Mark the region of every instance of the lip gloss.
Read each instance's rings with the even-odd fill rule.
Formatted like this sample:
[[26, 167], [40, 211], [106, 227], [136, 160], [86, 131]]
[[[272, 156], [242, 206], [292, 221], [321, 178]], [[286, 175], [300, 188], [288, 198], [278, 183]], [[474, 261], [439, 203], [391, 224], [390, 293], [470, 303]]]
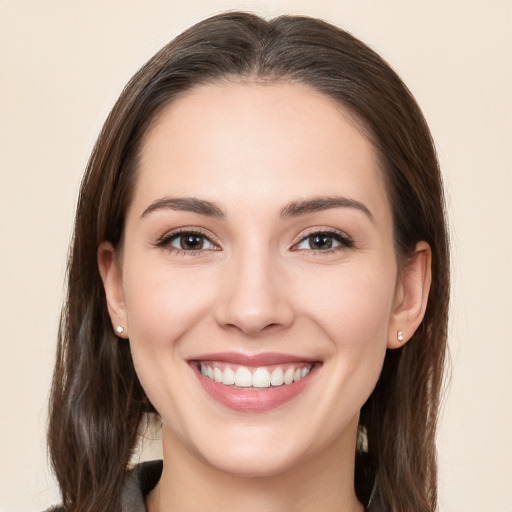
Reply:
[[300, 394], [308, 384], [310, 380], [311, 373], [296, 382], [279, 386], [264, 389], [250, 388], [241, 388], [229, 386], [222, 384], [202, 375], [194, 365], [195, 372], [203, 388], [209, 395], [213, 399], [223, 405], [233, 410], [241, 412], [262, 412], [270, 410], [279, 406], [291, 400]]

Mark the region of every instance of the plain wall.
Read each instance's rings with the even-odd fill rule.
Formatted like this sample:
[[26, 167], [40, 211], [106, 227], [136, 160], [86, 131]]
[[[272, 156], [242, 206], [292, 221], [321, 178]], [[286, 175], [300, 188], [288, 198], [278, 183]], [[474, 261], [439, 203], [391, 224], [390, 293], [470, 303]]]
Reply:
[[89, 154], [104, 119], [127, 80], [160, 47], [185, 28], [208, 15], [227, 9], [253, 10], [268, 17], [287, 12], [320, 16], [352, 32], [379, 51], [405, 80], [422, 107], [434, 134], [445, 179], [453, 243], [453, 295], [450, 340], [453, 369], [439, 434], [441, 512], [512, 512], [512, 330], [509, 326], [512, 315], [512, 199], [512, 104], [512, 1], [508, 0], [400, 0], [278, 0], [272, 1], [136, 0], [0, 0], [0, 316], [2, 329], [0, 360], [0, 511], [38, 511], [59, 500], [55, 484], [47, 465], [45, 441], [46, 411], [69, 239], [79, 183]]

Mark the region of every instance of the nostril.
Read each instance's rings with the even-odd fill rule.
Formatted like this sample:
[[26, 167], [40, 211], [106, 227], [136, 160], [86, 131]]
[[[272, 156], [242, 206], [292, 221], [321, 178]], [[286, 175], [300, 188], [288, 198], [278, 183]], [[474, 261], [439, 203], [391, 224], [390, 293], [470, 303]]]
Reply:
[[242, 332], [249, 336], [257, 336], [264, 333], [270, 333], [276, 331], [285, 327], [284, 325], [276, 322], [273, 322], [266, 325], [256, 324], [249, 324], [246, 322], [240, 322], [238, 323], [227, 323], [223, 325], [224, 329], [232, 331]]
[[263, 328], [263, 330], [267, 331], [274, 330], [278, 329], [283, 327], [283, 325], [276, 323], [271, 323]]
[[277, 286], [275, 282], [273, 286], [269, 284], [267, 280], [263, 279], [256, 281], [253, 275], [251, 284], [244, 280], [242, 284], [239, 280], [227, 289], [224, 296], [220, 297], [216, 305], [214, 315], [218, 324], [230, 330], [235, 329], [248, 335], [256, 335], [262, 332], [269, 332], [289, 326], [293, 323], [294, 315], [293, 307], [285, 291], [285, 287]]

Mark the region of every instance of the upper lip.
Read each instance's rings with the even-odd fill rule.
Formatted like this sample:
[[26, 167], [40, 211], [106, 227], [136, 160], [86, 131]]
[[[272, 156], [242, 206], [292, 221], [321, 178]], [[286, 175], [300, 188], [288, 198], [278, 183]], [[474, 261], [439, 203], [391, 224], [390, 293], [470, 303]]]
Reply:
[[213, 361], [224, 362], [242, 366], [252, 367], [267, 366], [289, 363], [312, 363], [317, 362], [313, 359], [289, 354], [271, 352], [267, 352], [258, 354], [248, 354], [236, 352], [217, 352], [198, 355], [190, 359], [190, 361]]

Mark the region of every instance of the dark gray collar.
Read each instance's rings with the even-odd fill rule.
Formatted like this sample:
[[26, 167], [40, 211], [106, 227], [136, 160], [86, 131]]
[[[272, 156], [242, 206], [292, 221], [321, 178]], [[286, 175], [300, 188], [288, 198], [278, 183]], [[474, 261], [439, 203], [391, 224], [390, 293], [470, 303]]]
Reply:
[[145, 503], [145, 499], [151, 490], [155, 487], [159, 480], [163, 469], [163, 463], [160, 459], [139, 464], [129, 471], [124, 484], [122, 496], [122, 512], [148, 512]]

